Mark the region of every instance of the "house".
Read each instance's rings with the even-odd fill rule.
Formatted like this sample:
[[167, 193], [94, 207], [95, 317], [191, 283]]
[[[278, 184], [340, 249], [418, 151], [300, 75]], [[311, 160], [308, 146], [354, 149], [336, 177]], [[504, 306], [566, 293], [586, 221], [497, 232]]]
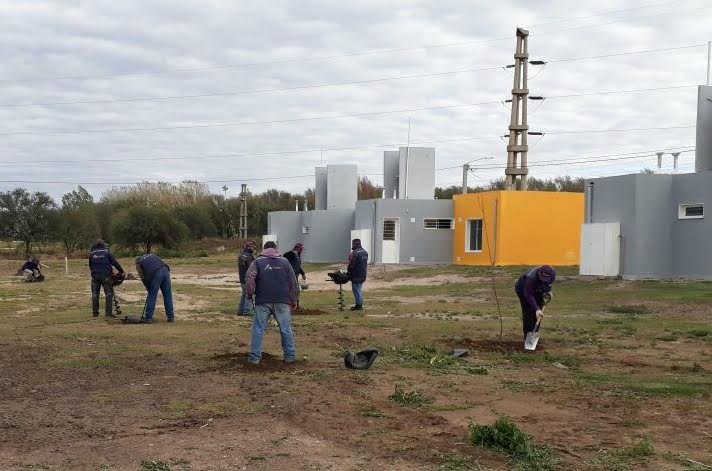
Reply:
[[620, 276], [629, 279], [654, 278], [689, 278], [712, 279], [712, 221], [706, 217], [705, 209], [712, 207], [712, 86], [700, 86], [698, 91], [697, 134], [695, 172], [684, 174], [635, 174], [587, 180], [585, 190], [585, 223], [582, 227], [580, 273], [585, 275]]
[[579, 264], [580, 232], [584, 216], [584, 195], [579, 193], [526, 191], [490, 191], [481, 193], [454, 195], [454, 232], [452, 250], [452, 263], [460, 265], [536, 265], [540, 264], [563, 265], [575, 265]]
[[356, 201], [356, 166], [334, 165], [315, 169], [316, 206], [314, 210], [271, 212], [268, 216], [268, 233], [263, 239], [277, 241], [282, 250], [288, 250], [297, 241], [305, 244], [304, 260], [310, 262], [337, 262], [346, 260], [352, 238], [360, 238], [364, 247], [369, 251], [371, 262], [400, 264], [450, 263], [452, 256], [453, 218], [453, 201], [434, 199], [435, 181], [435, 148], [402, 147], [395, 151], [384, 151], [384, 191], [382, 199]]

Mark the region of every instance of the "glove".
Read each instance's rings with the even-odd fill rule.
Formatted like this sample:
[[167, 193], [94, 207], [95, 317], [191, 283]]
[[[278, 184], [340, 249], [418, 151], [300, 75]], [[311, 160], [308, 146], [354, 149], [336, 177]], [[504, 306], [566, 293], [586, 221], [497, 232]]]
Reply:
[[297, 308], [297, 303], [293, 302], [291, 304], [290, 302], [290, 307], [292, 311], [296, 310]]
[[306, 281], [306, 275], [304, 275], [306, 274], [302, 275], [302, 280], [305, 281]]
[[536, 313], [536, 317], [537, 321], [540, 321], [543, 315], [543, 311], [541, 310], [537, 310]]

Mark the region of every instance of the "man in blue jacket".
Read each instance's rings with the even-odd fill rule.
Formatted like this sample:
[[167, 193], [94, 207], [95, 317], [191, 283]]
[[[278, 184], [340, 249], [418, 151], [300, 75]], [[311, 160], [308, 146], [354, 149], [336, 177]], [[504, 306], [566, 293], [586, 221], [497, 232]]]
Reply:
[[91, 274], [92, 309], [94, 318], [99, 317], [99, 303], [100, 291], [103, 286], [105, 297], [105, 313], [107, 317], [113, 317], [112, 310], [112, 305], [114, 293], [111, 277], [114, 266], [120, 275], [124, 275], [124, 271], [119, 263], [111, 253], [102, 239], [98, 239], [92, 248], [89, 255], [89, 266]]
[[368, 252], [362, 247], [360, 238], [352, 240], [352, 251], [349, 257], [349, 264], [347, 269], [347, 273], [351, 282], [353, 292], [355, 300], [355, 305], [350, 310], [357, 311], [363, 310], [363, 300], [362, 287], [367, 278], [368, 260]]
[[142, 322], [149, 324], [153, 322], [153, 317], [159, 288], [162, 294], [168, 323], [175, 321], [171, 285], [170, 270], [168, 266], [161, 258], [154, 254], [146, 254], [136, 258], [136, 268], [140, 278], [148, 292]]
[[246, 291], [247, 271], [249, 267], [255, 259], [254, 254], [255, 243], [252, 241], [247, 241], [242, 252], [238, 257], [238, 268], [239, 280], [241, 287], [241, 294], [238, 306], [237, 313], [238, 316], [249, 316], [250, 314], [251, 304], [247, 296]]
[[261, 348], [264, 332], [268, 321], [271, 316], [275, 318], [280, 329], [281, 341], [285, 362], [290, 363], [294, 362], [296, 358], [296, 353], [293, 335], [291, 327], [291, 310], [296, 307], [299, 295], [296, 277], [289, 262], [281, 256], [275, 243], [270, 241], [264, 244], [264, 249], [261, 254], [250, 266], [247, 272], [246, 292], [248, 297], [253, 298], [255, 309], [253, 318], [251, 344], [248, 360], [253, 365], [259, 364], [262, 355]]
[[520, 301], [522, 310], [523, 328], [524, 337], [530, 332], [534, 332], [538, 330], [537, 325], [537, 321], [541, 319], [545, 303], [543, 298], [546, 296], [550, 297], [552, 286], [555, 280], [555, 272], [554, 268], [548, 265], [542, 265], [532, 269], [520, 276], [515, 286], [515, 291]]

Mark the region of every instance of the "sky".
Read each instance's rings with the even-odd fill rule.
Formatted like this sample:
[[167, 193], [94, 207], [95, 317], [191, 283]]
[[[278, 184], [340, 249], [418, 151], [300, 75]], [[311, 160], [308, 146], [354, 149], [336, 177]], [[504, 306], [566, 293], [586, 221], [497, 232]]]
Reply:
[[[594, 177], [630, 173], [657, 166], [655, 156], [622, 160], [601, 160], [694, 147], [697, 85], [705, 82], [712, 10], [706, 0], [548, 0], [474, 0], [466, 1], [366, 0], [339, 2], [314, 0], [257, 2], [230, 0], [81, 1], [4, 0], [0, 6], [0, 192], [20, 186], [58, 197], [82, 183], [95, 197], [114, 184], [142, 181], [206, 180], [216, 193], [226, 184], [228, 197], [237, 195], [243, 181], [255, 193], [271, 188], [299, 192], [314, 186], [314, 167], [321, 164], [356, 163], [361, 174], [381, 183], [383, 151], [410, 144], [436, 148], [437, 184], [447, 186], [460, 182], [462, 162], [476, 160], [471, 184], [503, 176], [510, 105], [512, 70], [516, 26], [529, 28], [530, 59], [548, 61], [545, 66], [530, 66], [530, 92], [548, 99], [530, 103], [529, 128], [545, 136], [530, 136], [530, 176], [546, 178], [562, 175]], [[681, 172], [694, 170], [694, 151], [680, 154]], [[663, 165], [669, 172], [673, 159], [666, 155]], [[666, 51], [614, 55], [662, 49]]]

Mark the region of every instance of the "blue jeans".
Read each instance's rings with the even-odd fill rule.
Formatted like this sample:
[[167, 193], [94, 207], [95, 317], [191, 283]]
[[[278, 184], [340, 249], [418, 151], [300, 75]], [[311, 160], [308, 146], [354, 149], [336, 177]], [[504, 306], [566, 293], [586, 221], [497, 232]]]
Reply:
[[277, 303], [272, 304], [256, 304], [253, 318], [251, 342], [249, 357], [250, 363], [259, 363], [261, 356], [261, 349], [263, 337], [270, 316], [274, 316], [280, 329], [281, 341], [284, 357], [285, 360], [293, 360], [296, 355], [294, 340], [291, 328], [291, 312], [289, 304]]
[[362, 305], [363, 303], [363, 295], [362, 291], [363, 283], [357, 283], [351, 282], [352, 287], [352, 291], [355, 299], [355, 304], [358, 305]]
[[172, 296], [170, 273], [168, 267], [163, 267], [156, 272], [148, 285], [148, 291], [144, 316], [147, 319], [152, 319], [159, 289], [163, 296], [165, 309], [167, 318], [170, 319], [174, 317], [174, 312]]
[[237, 314], [244, 314], [248, 313], [251, 309], [252, 305], [251, 301], [247, 298], [246, 293], [246, 283], [241, 283], [241, 291], [242, 291], [239, 302], [238, 307]]

